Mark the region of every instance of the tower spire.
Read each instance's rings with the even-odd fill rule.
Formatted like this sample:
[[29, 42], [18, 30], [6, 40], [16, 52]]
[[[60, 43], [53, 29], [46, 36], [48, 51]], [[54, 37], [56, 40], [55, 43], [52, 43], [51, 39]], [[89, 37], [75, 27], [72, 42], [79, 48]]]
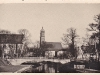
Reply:
[[42, 28], [40, 31], [40, 48], [41, 46], [41, 45], [44, 41], [45, 43], [45, 30], [43, 29], [43, 25]]

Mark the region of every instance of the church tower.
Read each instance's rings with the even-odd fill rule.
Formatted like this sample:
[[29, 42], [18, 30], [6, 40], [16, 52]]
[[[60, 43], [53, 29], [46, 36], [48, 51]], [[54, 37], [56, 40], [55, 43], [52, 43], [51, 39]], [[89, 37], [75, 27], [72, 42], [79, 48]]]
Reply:
[[40, 47], [41, 47], [42, 42], [45, 42], [45, 31], [42, 26], [42, 29], [40, 31]]

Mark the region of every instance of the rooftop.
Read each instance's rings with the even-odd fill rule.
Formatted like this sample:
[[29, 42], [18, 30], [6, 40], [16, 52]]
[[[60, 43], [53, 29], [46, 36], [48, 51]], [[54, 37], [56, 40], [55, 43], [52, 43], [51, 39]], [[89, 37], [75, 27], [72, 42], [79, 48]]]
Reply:
[[50, 44], [54, 47], [48, 48], [48, 50], [52, 51], [61, 50], [62, 48], [62, 46], [60, 42], [47, 42], [45, 43]]

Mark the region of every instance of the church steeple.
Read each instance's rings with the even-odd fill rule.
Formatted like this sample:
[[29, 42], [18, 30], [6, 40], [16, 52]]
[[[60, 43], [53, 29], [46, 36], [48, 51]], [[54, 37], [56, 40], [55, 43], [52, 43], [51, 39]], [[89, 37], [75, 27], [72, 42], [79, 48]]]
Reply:
[[40, 31], [40, 47], [41, 47], [42, 42], [45, 42], [45, 31], [42, 26], [42, 29]]
[[42, 26], [41, 32], [45, 31], [44, 32], [46, 31], [44, 30]]

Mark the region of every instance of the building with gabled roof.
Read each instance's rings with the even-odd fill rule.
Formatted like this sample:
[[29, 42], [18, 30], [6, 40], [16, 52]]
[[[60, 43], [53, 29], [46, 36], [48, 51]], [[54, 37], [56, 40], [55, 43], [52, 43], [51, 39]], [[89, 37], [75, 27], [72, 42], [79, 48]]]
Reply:
[[58, 53], [63, 53], [62, 48], [62, 46], [60, 42], [49, 42], [45, 41], [45, 31], [42, 26], [42, 29], [40, 31], [40, 49], [42, 44], [43, 44], [44, 41], [47, 45], [52, 45], [52, 47], [48, 47], [46, 51], [45, 52], [45, 56], [50, 57], [58, 57], [56, 56], [60, 54]]
[[47, 42], [45, 43], [50, 44], [54, 47], [48, 48], [48, 50], [53, 51], [58, 51], [62, 49], [62, 46], [60, 42]]

